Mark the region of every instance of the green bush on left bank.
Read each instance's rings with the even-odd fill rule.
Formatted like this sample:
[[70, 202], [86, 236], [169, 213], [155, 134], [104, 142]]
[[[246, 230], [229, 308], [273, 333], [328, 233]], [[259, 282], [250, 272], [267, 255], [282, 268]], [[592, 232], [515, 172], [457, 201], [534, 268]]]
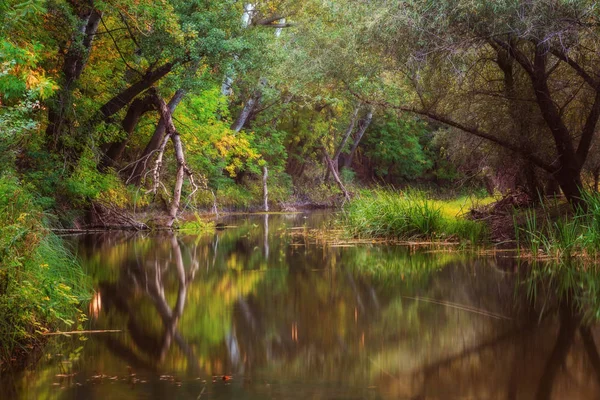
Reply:
[[20, 180], [9, 174], [0, 176], [0, 361], [6, 363], [14, 353], [27, 353], [41, 342], [42, 334], [52, 330], [76, 328], [86, 318], [79, 306], [90, 296], [91, 287], [77, 260], [60, 239], [48, 229], [47, 217], [36, 203], [34, 196]]

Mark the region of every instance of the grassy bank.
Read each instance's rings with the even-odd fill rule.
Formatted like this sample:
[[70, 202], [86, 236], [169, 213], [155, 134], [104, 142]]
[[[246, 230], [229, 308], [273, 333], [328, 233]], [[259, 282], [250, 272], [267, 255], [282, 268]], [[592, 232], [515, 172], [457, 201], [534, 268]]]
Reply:
[[345, 206], [342, 219], [345, 229], [353, 236], [359, 238], [384, 238], [394, 240], [410, 240], [414, 239], [437, 240], [452, 240], [469, 241], [473, 243], [487, 240], [487, 232], [486, 225], [480, 222], [468, 220], [464, 216], [476, 203], [491, 202], [493, 198], [477, 199], [466, 197], [462, 197], [452, 200], [435, 200], [423, 191], [406, 191], [402, 192], [383, 189], [377, 189], [367, 192], [363, 192]]
[[60, 238], [48, 231], [46, 217], [37, 204], [35, 199], [16, 177], [4, 176], [0, 178], [0, 361], [0, 368], [5, 367], [14, 354], [20, 355], [19, 359], [39, 344], [44, 332], [61, 328], [71, 328], [85, 317], [78, 307], [89, 295], [91, 288], [81, 268]]
[[526, 210], [519, 215], [515, 213], [515, 234], [521, 255], [534, 258], [548, 258], [565, 262], [575, 257], [590, 260], [597, 260], [600, 250], [600, 193], [584, 193], [584, 200], [585, 206], [573, 211], [568, 204], [555, 199], [544, 202], [537, 207]]

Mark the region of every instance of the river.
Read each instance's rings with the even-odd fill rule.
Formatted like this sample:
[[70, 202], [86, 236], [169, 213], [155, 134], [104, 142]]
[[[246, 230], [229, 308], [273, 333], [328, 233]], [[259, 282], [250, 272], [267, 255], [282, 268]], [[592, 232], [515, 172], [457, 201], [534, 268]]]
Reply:
[[323, 213], [228, 216], [225, 229], [205, 235], [106, 233], [69, 238], [93, 283], [95, 293], [89, 305], [85, 329], [107, 332], [51, 337], [40, 359], [25, 371], [4, 374], [0, 379], [1, 398], [34, 399], [466, 399], [600, 399], [600, 360], [596, 346], [597, 329], [584, 327], [568, 308], [539, 294], [532, 300], [531, 282], [518, 273], [514, 259], [450, 252], [442, 248], [425, 251], [403, 246], [365, 245], [323, 245], [309, 239], [303, 232], [330, 224], [332, 215]]

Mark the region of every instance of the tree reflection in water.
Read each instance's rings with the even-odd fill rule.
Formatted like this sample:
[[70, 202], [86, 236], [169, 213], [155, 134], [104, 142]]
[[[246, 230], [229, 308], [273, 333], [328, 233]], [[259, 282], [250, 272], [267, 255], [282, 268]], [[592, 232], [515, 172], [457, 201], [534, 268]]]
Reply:
[[[310, 245], [304, 237], [290, 234], [292, 227], [322, 223], [313, 217], [263, 215], [255, 217], [241, 217], [227, 223], [238, 226], [208, 236], [194, 237], [163, 234], [149, 237], [96, 236], [80, 244], [81, 254], [99, 289], [101, 306], [92, 322], [93, 329], [124, 329], [124, 335], [94, 335], [84, 344], [82, 357], [72, 362], [73, 383], [62, 397], [80, 398], [105, 392], [116, 398], [125, 396], [126, 390], [148, 394], [143, 385], [90, 385], [89, 378], [98, 374], [123, 376], [129, 365], [139, 377], [160, 388], [161, 376], [175, 376], [187, 390], [180, 398], [197, 398], [203, 380], [215, 375], [234, 375], [230, 387], [215, 381], [205, 392], [208, 399], [236, 392], [235, 398], [500, 398], [507, 399], [596, 398], [600, 392], [600, 360], [592, 327], [581, 323], [588, 320], [580, 296], [583, 278], [565, 292], [549, 285], [543, 274], [518, 277], [512, 259], [483, 258], [444, 252], [422, 253], [392, 246], [332, 247]], [[26, 398], [50, 391], [57, 367], [54, 363], [41, 363], [37, 371], [20, 381]], [[567, 301], [562, 301], [550, 293], [570, 293]], [[527, 294], [537, 292], [535, 300]]]

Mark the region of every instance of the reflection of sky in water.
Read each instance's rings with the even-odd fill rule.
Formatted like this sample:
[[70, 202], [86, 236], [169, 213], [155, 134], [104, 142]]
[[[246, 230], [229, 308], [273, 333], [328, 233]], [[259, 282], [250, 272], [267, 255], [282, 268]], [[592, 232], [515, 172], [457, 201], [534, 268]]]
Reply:
[[513, 262], [455, 255], [445, 252], [419, 253], [397, 246], [326, 247], [311, 244], [296, 228], [321, 226], [331, 219], [325, 213], [234, 217], [225, 221], [229, 228], [201, 237], [191, 236], [108, 234], [87, 237], [77, 245], [97, 290], [89, 305], [89, 329], [121, 329], [122, 333], [95, 334], [83, 341], [78, 338], [54, 338], [38, 367], [17, 376], [2, 376], [4, 392], [21, 398], [110, 398], [319, 399], [440, 398], [528, 399], [537, 398], [597, 398], [599, 394], [600, 359], [595, 348], [594, 330], [579, 328], [578, 323], [568, 312], [550, 312], [541, 317], [512, 273]]

